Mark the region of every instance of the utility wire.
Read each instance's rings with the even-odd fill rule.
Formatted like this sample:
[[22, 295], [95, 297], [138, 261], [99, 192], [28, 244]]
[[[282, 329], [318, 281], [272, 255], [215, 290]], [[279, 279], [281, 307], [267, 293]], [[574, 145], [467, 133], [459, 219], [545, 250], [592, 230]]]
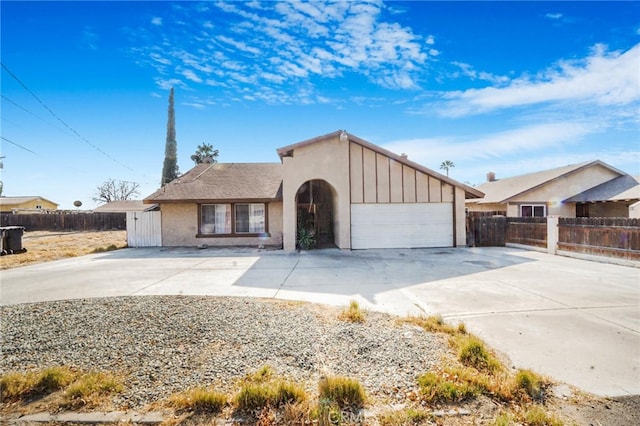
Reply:
[[53, 111], [32, 91], [12, 72], [8, 68], [4, 63], [0, 63], [3, 69], [13, 78], [30, 94], [54, 117], [62, 124], [84, 142], [96, 150], [109, 159], [123, 167], [135, 173], [135, 170], [124, 164], [116, 159], [82, 136], [72, 127], [63, 120]]
[[35, 155], [39, 155], [37, 153], [19, 144], [8, 139], [3, 136], [0, 136], [1, 139], [24, 150], [31, 153]]
[[[20, 105], [14, 101], [10, 99], [3, 94], [0, 94], [0, 97], [11, 104], [29, 114], [53, 128], [64, 134], [68, 135], [67, 131], [60, 127], [46, 120], [35, 113]], [[4, 119], [6, 117], [1, 117]]]

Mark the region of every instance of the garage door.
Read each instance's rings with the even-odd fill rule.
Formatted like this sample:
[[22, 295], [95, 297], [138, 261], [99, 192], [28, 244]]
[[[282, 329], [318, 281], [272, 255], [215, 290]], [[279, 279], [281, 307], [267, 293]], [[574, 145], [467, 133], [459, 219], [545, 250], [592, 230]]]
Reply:
[[410, 248], [433, 247], [453, 247], [453, 203], [413, 203], [411, 204], [351, 204], [351, 249], [382, 248]]

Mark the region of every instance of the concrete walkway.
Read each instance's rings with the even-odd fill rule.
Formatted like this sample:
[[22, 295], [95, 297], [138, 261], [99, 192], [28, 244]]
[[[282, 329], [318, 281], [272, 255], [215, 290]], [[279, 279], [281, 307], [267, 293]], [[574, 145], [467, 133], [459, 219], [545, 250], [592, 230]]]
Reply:
[[640, 395], [640, 269], [586, 261], [509, 248], [339, 251], [326, 250], [289, 254], [284, 252], [219, 249], [154, 249], [128, 249], [13, 269], [0, 272], [0, 305], [66, 299], [134, 295], [206, 295], [278, 298], [341, 305], [355, 299], [365, 308], [401, 315], [438, 313], [451, 322], [464, 321], [470, 331], [482, 337], [488, 344], [509, 357], [516, 368], [530, 368], [600, 396]]

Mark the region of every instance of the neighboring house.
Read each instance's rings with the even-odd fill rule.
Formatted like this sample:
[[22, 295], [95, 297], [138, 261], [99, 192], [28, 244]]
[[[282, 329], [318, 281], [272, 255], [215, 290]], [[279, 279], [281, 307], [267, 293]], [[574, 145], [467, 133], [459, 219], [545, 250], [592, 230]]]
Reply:
[[57, 210], [58, 204], [39, 196], [13, 196], [9, 197], [3, 196], [0, 199], [0, 213], [42, 213], [54, 210]]
[[601, 161], [596, 160], [498, 180], [492, 172], [487, 175], [488, 181], [476, 188], [485, 194], [483, 198], [467, 200], [467, 209], [471, 212], [490, 212], [511, 217], [523, 217], [532, 216], [545, 217], [551, 215], [567, 217], [629, 217], [630, 206], [640, 200], [640, 185], [635, 178]]
[[151, 211], [158, 208], [157, 204], [146, 204], [141, 200], [124, 200], [122, 201], [114, 201], [106, 203], [97, 207], [92, 211], [95, 213], [119, 213], [136, 212]]
[[312, 230], [321, 245], [334, 245], [341, 249], [466, 246], [464, 203], [466, 198], [482, 197], [481, 192], [343, 131], [333, 133], [281, 148], [277, 150], [281, 163], [200, 164], [146, 198], [144, 203], [159, 203], [162, 216], [162, 244], [166, 246], [227, 245], [255, 246], [260, 245], [282, 246], [289, 251], [296, 249], [296, 233], [301, 229]]

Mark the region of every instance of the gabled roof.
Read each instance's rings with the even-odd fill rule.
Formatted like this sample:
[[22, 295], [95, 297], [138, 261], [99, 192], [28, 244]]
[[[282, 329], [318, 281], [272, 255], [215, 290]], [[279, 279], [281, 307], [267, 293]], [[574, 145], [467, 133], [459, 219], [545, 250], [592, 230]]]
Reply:
[[113, 201], [99, 206], [93, 210], [93, 212], [100, 213], [116, 213], [137, 212], [153, 210], [157, 206], [155, 205], [144, 204], [142, 200], [123, 200], [121, 201]]
[[640, 178], [628, 175], [624, 175], [603, 183], [593, 188], [587, 190], [581, 193], [564, 200], [564, 202], [598, 202], [611, 201], [640, 200]]
[[284, 157], [293, 155], [294, 150], [327, 140], [339, 137], [343, 140], [355, 143], [394, 160], [456, 187], [462, 188], [465, 192], [466, 199], [473, 198], [481, 198], [484, 194], [478, 189], [468, 186], [419, 164], [409, 160], [408, 158], [401, 156], [349, 133], [343, 130], [339, 130], [331, 133], [277, 149], [277, 152], [281, 159]]
[[59, 204], [39, 196], [2, 196], [0, 199], [0, 205], [10, 206], [11, 205], [16, 205], [35, 200], [42, 200], [54, 204], [58, 206]]
[[504, 203], [517, 196], [526, 192], [540, 187], [553, 181], [592, 166], [599, 165], [615, 172], [622, 176], [626, 174], [601, 161], [595, 160], [556, 168], [522, 175], [498, 180], [491, 182], [487, 182], [477, 187], [478, 190], [484, 192], [485, 196], [481, 200], [477, 200], [477, 204], [496, 203]]
[[144, 203], [165, 203], [190, 201], [194, 202], [233, 201], [261, 201], [265, 202], [282, 198], [282, 177], [281, 164], [277, 163], [216, 163], [212, 164], [199, 164], [180, 177], [172, 181], [144, 199]]

